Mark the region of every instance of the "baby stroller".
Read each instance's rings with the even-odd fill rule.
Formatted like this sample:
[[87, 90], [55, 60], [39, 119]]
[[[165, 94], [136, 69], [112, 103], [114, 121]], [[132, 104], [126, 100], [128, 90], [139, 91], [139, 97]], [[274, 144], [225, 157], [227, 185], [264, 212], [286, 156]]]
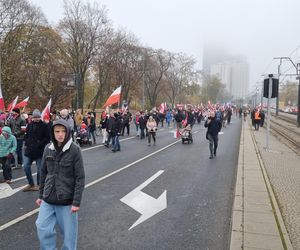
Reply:
[[89, 136], [88, 130], [82, 125], [80, 129], [78, 131], [75, 138], [76, 138], [76, 141], [80, 146], [85, 145], [92, 145], [92, 141]]
[[185, 144], [183, 143], [188, 142], [188, 144], [193, 143], [193, 139], [191, 131], [192, 129], [190, 124], [189, 124], [184, 128], [182, 129], [181, 134], [182, 144]]

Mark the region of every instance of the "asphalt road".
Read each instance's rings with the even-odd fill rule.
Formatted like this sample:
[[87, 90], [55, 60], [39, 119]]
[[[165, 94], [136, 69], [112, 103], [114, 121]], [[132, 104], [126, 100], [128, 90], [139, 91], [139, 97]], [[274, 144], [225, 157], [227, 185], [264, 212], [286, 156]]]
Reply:
[[[157, 134], [157, 145], [148, 147], [146, 140], [141, 140], [137, 137], [121, 137], [121, 152], [114, 153], [109, 149], [99, 145], [89, 148], [84, 148], [83, 153], [86, 176], [86, 188], [84, 192], [81, 209], [79, 213], [79, 226], [78, 249], [229, 249], [231, 225], [231, 218], [241, 126], [240, 120], [234, 117], [233, 123], [223, 130], [219, 137], [219, 147], [216, 158], [209, 160], [208, 142], [205, 138], [205, 131], [203, 124], [197, 125], [193, 128], [194, 143], [182, 145], [181, 141], [173, 138], [172, 128], [163, 128]], [[27, 214], [36, 209], [34, 202], [37, 196], [37, 192], [17, 192], [9, 197], [0, 199], [0, 249], [39, 249], [39, 243], [37, 239], [35, 224], [37, 213]], [[166, 195], [166, 208], [162, 208], [155, 214], [132, 228], [143, 212], [139, 213], [133, 207], [143, 207], [143, 202], [151, 201], [138, 211], [148, 212], [163, 200], [164, 190]], [[26, 179], [21, 179], [11, 184], [12, 189], [26, 185]], [[13, 170], [13, 178], [20, 178], [24, 175], [22, 170]], [[128, 206], [132, 199], [123, 198], [130, 193], [136, 199]], [[146, 200], [138, 199], [139, 195], [146, 198]], [[62, 241], [58, 235], [58, 246]], [[20, 222], [14, 223], [18, 217]], [[140, 189], [135, 189], [145, 183]], [[24, 214], [27, 218], [21, 219]], [[158, 199], [162, 194], [162, 200]]]

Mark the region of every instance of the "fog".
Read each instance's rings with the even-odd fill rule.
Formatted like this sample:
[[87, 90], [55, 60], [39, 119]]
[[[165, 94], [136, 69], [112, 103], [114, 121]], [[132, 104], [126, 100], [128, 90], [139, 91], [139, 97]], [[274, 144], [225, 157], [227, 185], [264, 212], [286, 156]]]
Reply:
[[[165, 49], [174, 52], [183, 52], [196, 58], [200, 69], [202, 65], [202, 55], [203, 45], [212, 43], [227, 49], [229, 53], [245, 55], [250, 66], [250, 85], [252, 90], [256, 83], [262, 80], [261, 75], [265, 73], [277, 73], [278, 60], [273, 60], [273, 57], [284, 56], [291, 56], [295, 62], [300, 59], [300, 32], [299, 28], [300, 18], [300, 0], [191, 0], [95, 0], [101, 5], [105, 5], [108, 10], [108, 16], [112, 21], [115, 28], [122, 27], [134, 33], [139, 39], [142, 45]], [[55, 24], [63, 16], [63, 0], [31, 0], [31, 2], [41, 7], [50, 23]], [[290, 62], [285, 62], [282, 67], [282, 73], [292, 66]], [[289, 73], [296, 72], [292, 67]]]

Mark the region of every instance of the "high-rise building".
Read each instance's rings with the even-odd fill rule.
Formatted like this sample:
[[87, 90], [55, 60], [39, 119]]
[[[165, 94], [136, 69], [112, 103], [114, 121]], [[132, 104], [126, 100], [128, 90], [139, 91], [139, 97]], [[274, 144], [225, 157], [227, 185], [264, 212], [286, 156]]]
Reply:
[[248, 93], [249, 89], [249, 66], [244, 55], [231, 55], [224, 49], [217, 46], [210, 45], [210, 46], [205, 45], [203, 53], [203, 71], [208, 74], [212, 75], [216, 75], [220, 79], [222, 83], [226, 85], [226, 89], [230, 94], [233, 99], [245, 99]]

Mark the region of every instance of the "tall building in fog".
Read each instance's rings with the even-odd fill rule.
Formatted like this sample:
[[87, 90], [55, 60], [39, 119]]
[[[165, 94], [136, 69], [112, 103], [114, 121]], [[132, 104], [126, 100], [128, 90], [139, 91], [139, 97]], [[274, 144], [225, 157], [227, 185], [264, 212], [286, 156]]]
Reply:
[[203, 71], [208, 74], [212, 75], [216, 75], [220, 79], [222, 83], [226, 85], [226, 89], [230, 94], [233, 99], [245, 99], [248, 93], [249, 89], [249, 66], [244, 55], [231, 55], [224, 50], [217, 47], [209, 46], [205, 46], [203, 53]]
[[210, 74], [211, 66], [212, 65], [221, 62], [226, 61], [226, 60], [229, 56], [227, 51], [225, 48], [221, 47], [218, 45], [213, 44], [209, 43], [211, 44], [206, 44], [204, 45], [203, 54], [203, 61], [202, 63], [203, 67], [203, 71], [208, 74]]

